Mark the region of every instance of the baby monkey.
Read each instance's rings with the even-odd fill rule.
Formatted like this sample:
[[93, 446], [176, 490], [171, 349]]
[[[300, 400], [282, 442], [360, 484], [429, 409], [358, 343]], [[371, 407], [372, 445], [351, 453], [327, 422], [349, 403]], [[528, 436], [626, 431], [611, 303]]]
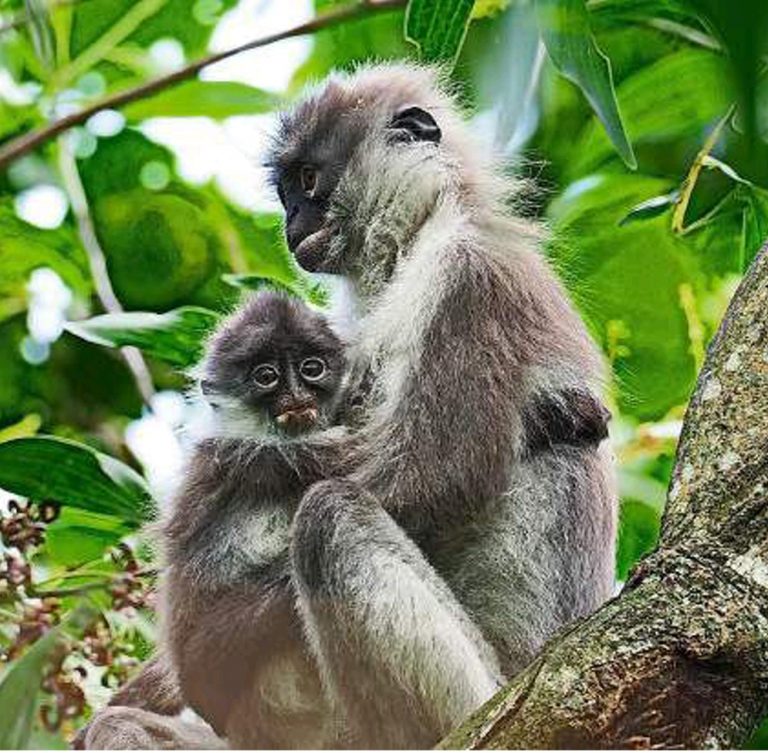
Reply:
[[174, 668], [182, 698], [233, 746], [312, 747], [327, 742], [329, 717], [316, 668], [306, 652], [299, 621], [295, 613], [288, 552], [293, 516], [303, 493], [312, 483], [342, 472], [339, 437], [345, 430], [333, 426], [341, 401], [346, 365], [344, 348], [323, 317], [297, 301], [272, 293], [262, 293], [250, 300], [214, 333], [203, 361], [201, 387], [214, 412], [213, 428], [194, 447], [169, 517], [162, 528], [166, 562], [161, 593], [164, 654]]
[[329, 427], [339, 402], [345, 367], [343, 347], [322, 316], [313, 312], [302, 303], [274, 293], [262, 293], [251, 300], [216, 332], [211, 341], [205, 361], [201, 389], [216, 413], [215, 424], [219, 435], [252, 438], [256, 435], [282, 433], [294, 435], [310, 430]]

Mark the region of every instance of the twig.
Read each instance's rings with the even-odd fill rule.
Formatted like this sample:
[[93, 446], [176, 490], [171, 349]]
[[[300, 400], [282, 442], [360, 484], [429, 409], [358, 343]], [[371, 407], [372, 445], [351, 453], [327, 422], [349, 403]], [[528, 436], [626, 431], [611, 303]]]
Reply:
[[732, 115], [735, 109], [732, 104], [725, 114], [718, 122], [698, 153], [682, 185], [679, 198], [672, 216], [672, 228], [673, 232], [680, 234], [685, 232], [685, 216], [700, 173], [705, 163], [705, 159], [715, 147], [724, 127]]
[[[75, 595], [79, 595], [94, 591], [106, 589], [113, 585], [115, 582], [119, 581], [120, 575], [115, 575], [105, 580], [84, 584], [78, 586], [64, 587], [48, 589], [41, 589], [33, 588], [29, 594], [36, 598], [57, 598]], [[147, 568], [137, 571], [134, 575], [138, 577], [156, 577], [158, 572], [156, 568]]]
[[[122, 312], [123, 308], [114, 291], [108, 273], [105, 256], [96, 234], [87, 199], [74, 157], [66, 141], [63, 137], [59, 142], [60, 146], [59, 164], [65, 188], [71, 203], [76, 219], [81, 240], [87, 255], [96, 293], [105, 311], [112, 313]], [[143, 400], [148, 404], [155, 391], [150, 372], [140, 351], [134, 347], [122, 347], [120, 352], [133, 376]]]
[[108, 580], [90, 583], [79, 586], [67, 587], [51, 589], [30, 589], [30, 595], [34, 598], [60, 598], [75, 595], [83, 595], [89, 592], [108, 589], [112, 584], [112, 579]]
[[406, 6], [406, 0], [361, 0], [361, 2], [321, 15], [314, 19], [287, 30], [266, 36], [225, 51], [214, 53], [191, 63], [178, 70], [135, 87], [110, 95], [80, 111], [61, 118], [39, 129], [30, 132], [5, 144], [0, 150], [0, 170], [5, 169], [11, 162], [76, 125], [82, 124], [96, 113], [106, 109], [115, 109], [158, 92], [166, 88], [192, 77], [206, 67], [240, 53], [272, 44], [285, 39], [308, 34], [375, 13], [397, 9]]

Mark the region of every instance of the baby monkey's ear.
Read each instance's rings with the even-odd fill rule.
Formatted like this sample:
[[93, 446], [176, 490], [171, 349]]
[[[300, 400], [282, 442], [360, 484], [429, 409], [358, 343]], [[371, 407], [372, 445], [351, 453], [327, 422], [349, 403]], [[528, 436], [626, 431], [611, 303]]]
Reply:
[[393, 140], [402, 141], [428, 141], [436, 144], [440, 142], [442, 135], [440, 128], [431, 114], [418, 106], [408, 106], [395, 114], [388, 127], [392, 132]]

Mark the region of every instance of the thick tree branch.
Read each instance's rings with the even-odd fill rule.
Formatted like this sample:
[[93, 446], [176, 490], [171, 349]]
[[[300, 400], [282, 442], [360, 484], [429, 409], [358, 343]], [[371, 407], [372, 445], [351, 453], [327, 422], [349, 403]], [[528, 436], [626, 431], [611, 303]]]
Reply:
[[339, 8], [290, 29], [260, 38], [231, 49], [209, 55], [191, 63], [169, 74], [159, 77], [135, 87], [110, 95], [83, 109], [52, 122], [46, 126], [29, 132], [0, 147], [0, 171], [5, 169], [10, 163], [56, 136], [77, 125], [84, 123], [94, 114], [105, 109], [117, 109], [137, 100], [145, 98], [194, 76], [206, 67], [245, 51], [269, 45], [282, 40], [312, 33], [379, 12], [405, 7], [407, 0], [362, 0], [356, 4]]
[[768, 246], [764, 247], [734, 297], [705, 362], [686, 416], [658, 550], [640, 563], [620, 595], [587, 620], [552, 640], [538, 659], [440, 746], [446, 748], [578, 748], [633, 747], [730, 748], [742, 745], [768, 711]]

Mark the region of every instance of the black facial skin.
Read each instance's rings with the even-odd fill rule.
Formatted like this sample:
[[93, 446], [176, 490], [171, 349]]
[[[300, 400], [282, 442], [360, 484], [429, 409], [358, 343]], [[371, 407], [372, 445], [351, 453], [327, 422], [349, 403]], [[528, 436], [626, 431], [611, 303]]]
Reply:
[[343, 345], [330, 329], [324, 319], [299, 302], [273, 293], [262, 293], [246, 305], [234, 320], [230, 320], [214, 337], [209, 353], [205, 377], [201, 385], [204, 393], [215, 408], [222, 398], [234, 398], [267, 420], [279, 431], [293, 434], [329, 424], [336, 404], [345, 367]]
[[[284, 119], [276, 139], [275, 155], [268, 161], [274, 185], [285, 211], [285, 229], [288, 246], [300, 265], [308, 271], [335, 271], [324, 266], [328, 245], [335, 229], [326, 225], [326, 216], [331, 196], [349, 162], [365, 136], [369, 125], [351, 104], [340, 97], [336, 107], [319, 114], [313, 111], [314, 102], [310, 100]], [[392, 141], [410, 143], [424, 141], [438, 144], [442, 136], [441, 130], [430, 113], [416, 106], [409, 106], [399, 110], [394, 114], [387, 127]], [[296, 131], [305, 133], [291, 153], [282, 152], [277, 156], [279, 144], [295, 137]], [[306, 122], [313, 122], [311, 129], [307, 129]]]

